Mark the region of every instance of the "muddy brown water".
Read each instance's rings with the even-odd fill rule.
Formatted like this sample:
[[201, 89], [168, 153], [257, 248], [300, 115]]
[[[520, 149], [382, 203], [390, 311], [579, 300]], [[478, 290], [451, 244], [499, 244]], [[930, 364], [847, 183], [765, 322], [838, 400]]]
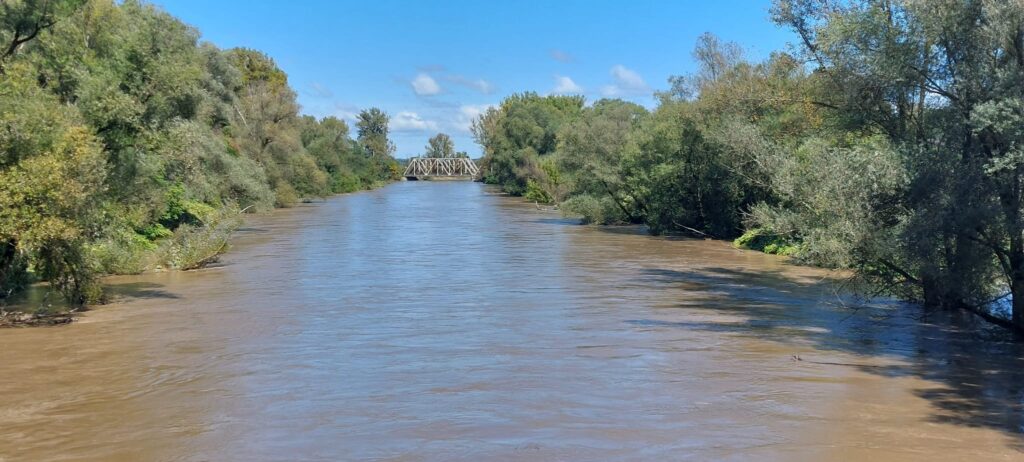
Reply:
[[1024, 362], [1021, 348], [997, 331], [978, 329], [975, 320], [925, 313], [890, 302], [859, 304], [835, 288], [823, 271], [793, 266], [781, 258], [736, 250], [722, 242], [648, 237], [639, 230], [584, 227], [474, 183], [410, 181], [250, 219], [221, 266], [194, 272], [114, 278], [108, 282], [120, 301], [90, 312], [68, 327], [0, 330], [0, 461], [515, 460], [900, 460], [1024, 460]]

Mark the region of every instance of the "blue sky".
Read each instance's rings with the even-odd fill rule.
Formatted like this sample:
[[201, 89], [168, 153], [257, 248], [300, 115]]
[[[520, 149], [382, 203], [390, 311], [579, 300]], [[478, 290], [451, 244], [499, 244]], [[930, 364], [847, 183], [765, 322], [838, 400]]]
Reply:
[[334, 115], [350, 121], [361, 108], [377, 106], [392, 115], [391, 130], [401, 158], [421, 154], [428, 138], [438, 132], [449, 133], [459, 149], [476, 156], [480, 151], [468, 132], [469, 119], [513, 92], [532, 91], [544, 94], [556, 92], [583, 94], [591, 102], [606, 96], [616, 96], [653, 107], [652, 92], [666, 88], [668, 76], [690, 73], [696, 68], [691, 53], [697, 37], [706, 31], [742, 45], [750, 58], [761, 59], [774, 50], [785, 49], [795, 36], [771, 23], [768, 18], [769, 1], [501, 1], [325, 1], [155, 0], [155, 4], [201, 30], [202, 38], [224, 48], [240, 46], [258, 49], [270, 55], [288, 75], [305, 113], [319, 116]]

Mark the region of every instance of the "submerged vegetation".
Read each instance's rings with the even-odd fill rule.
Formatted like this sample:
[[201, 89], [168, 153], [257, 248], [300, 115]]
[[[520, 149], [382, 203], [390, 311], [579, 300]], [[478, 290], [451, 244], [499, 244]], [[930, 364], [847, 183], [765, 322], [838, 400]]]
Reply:
[[95, 302], [104, 298], [96, 277], [112, 273], [135, 273], [157, 267], [191, 269], [210, 263], [227, 248], [227, 238], [238, 225], [241, 213], [290, 206], [301, 200], [368, 188], [397, 176], [392, 143], [388, 140], [387, 115], [376, 108], [361, 113], [357, 140], [351, 138], [348, 124], [338, 118], [302, 116], [286, 75], [266, 54], [247, 49], [222, 50], [200, 41], [198, 32], [157, 8], [135, 0], [16, 0], [3, 3], [0, 19], [0, 302], [37, 280], [46, 280], [73, 304]]
[[[938, 307], [970, 310], [1002, 325], [1024, 331], [1024, 77], [1024, 7], [1019, 1], [862, 1], [776, 0], [772, 9], [773, 21], [796, 32], [802, 47], [796, 55], [777, 51], [761, 63], [746, 60], [740, 47], [707, 34], [700, 38], [693, 54], [701, 68], [695, 74], [670, 78], [671, 90], [658, 94], [658, 106], [652, 110], [622, 100], [600, 100], [587, 107], [582, 97], [516, 94], [480, 116], [472, 131], [484, 151], [485, 180], [533, 201], [558, 203], [590, 224], [638, 223], [647, 225], [652, 233], [675, 232], [736, 240], [736, 245], [789, 256], [805, 263], [850, 270], [879, 291]], [[1008, 318], [988, 310], [989, 303], [1010, 293], [1013, 307]]]

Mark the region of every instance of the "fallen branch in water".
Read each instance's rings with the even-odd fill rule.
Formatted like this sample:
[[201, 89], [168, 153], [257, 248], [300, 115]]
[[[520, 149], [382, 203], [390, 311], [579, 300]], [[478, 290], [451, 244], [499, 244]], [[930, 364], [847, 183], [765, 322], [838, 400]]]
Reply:
[[674, 221], [672, 223], [676, 226], [692, 232], [700, 235], [705, 237], [709, 237], [709, 235], [703, 232], [693, 228], [683, 225], [680, 224]]

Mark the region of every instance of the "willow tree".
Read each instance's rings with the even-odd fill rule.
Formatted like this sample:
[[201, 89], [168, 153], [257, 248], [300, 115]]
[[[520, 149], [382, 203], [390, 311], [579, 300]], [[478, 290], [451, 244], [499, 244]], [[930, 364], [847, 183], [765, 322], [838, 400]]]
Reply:
[[947, 0], [927, 1], [905, 0], [836, 2], [820, 0], [777, 0], [772, 10], [776, 21], [791, 27], [801, 39], [806, 56], [833, 82], [835, 112], [853, 129], [873, 131], [889, 138], [910, 170], [910, 182], [898, 197], [906, 216], [891, 218], [888, 225], [899, 230], [900, 242], [892, 258], [875, 261], [874, 269], [883, 282], [903, 287], [930, 305], [967, 308], [987, 316], [984, 306], [1004, 290], [1012, 294], [1012, 321], [1003, 323], [1024, 331], [1024, 102], [1024, 3], [993, 0]]

